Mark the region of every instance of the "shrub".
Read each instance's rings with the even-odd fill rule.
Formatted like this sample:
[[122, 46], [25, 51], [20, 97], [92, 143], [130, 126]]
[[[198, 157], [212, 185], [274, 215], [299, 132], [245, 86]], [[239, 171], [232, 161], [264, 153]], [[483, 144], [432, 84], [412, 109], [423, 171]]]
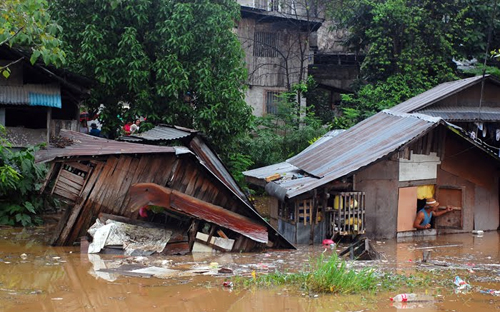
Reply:
[[35, 215], [42, 211], [46, 198], [40, 195], [39, 191], [42, 185], [41, 183], [47, 172], [46, 166], [42, 164], [35, 164], [34, 152], [40, 147], [29, 147], [25, 149], [17, 151], [12, 150], [9, 143], [5, 140], [5, 129], [0, 125], [0, 139], [1, 143], [0, 152], [0, 225], [18, 225], [27, 226], [40, 224], [42, 220]]

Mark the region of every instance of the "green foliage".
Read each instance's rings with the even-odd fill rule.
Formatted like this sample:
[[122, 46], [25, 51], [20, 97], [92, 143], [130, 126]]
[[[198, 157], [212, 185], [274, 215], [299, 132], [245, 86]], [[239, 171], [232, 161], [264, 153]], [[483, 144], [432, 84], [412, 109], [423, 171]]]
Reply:
[[[24, 150], [16, 151], [11, 150], [10, 146], [1, 133], [0, 140], [2, 143], [0, 149], [0, 224], [15, 225], [20, 224], [23, 226], [27, 226], [40, 223], [42, 220], [35, 215], [43, 209], [45, 198], [38, 193], [41, 187], [41, 182], [46, 175], [47, 169], [45, 165], [37, 164], [34, 163], [34, 153], [38, 147], [31, 147]], [[4, 128], [0, 125], [0, 131], [4, 132]]]
[[256, 275], [251, 279], [242, 280], [236, 279], [236, 283], [242, 283], [246, 286], [255, 285], [263, 287], [286, 285], [294, 285], [302, 289], [314, 292], [330, 293], [349, 294], [363, 293], [367, 291], [375, 291], [378, 281], [376, 274], [371, 268], [366, 268], [359, 270], [349, 268], [346, 261], [340, 258], [335, 253], [326, 260], [323, 254], [315, 260], [311, 260], [312, 264], [300, 272], [294, 273], [278, 272], [262, 275]]
[[242, 172], [246, 170], [251, 167], [254, 163], [250, 157], [241, 153], [231, 153], [229, 156], [229, 160], [227, 164], [231, 171], [231, 173], [238, 185], [242, 186], [246, 186], [245, 178]]
[[[244, 55], [237, 37], [232, 31], [239, 16], [239, 5], [233, 0], [199, 0], [179, 1], [161, 0], [157, 1], [143, 0], [131, 1], [115, 0], [92, 1], [70, 0], [53, 0], [51, 4], [51, 12], [64, 28], [64, 38], [73, 69], [99, 82], [92, 91], [92, 96], [86, 103], [92, 111], [103, 103], [106, 109], [100, 118], [104, 125], [104, 130], [112, 136], [123, 124], [121, 118], [131, 119], [135, 116], [146, 116], [149, 122], [172, 124], [198, 129], [207, 134], [223, 158], [227, 158], [232, 144], [240, 135], [249, 129], [252, 109], [244, 102], [244, 88], [247, 74], [243, 62]], [[120, 102], [130, 103], [130, 110], [125, 114]], [[186, 97], [189, 91], [191, 98]]]
[[342, 95], [342, 100], [341, 107], [343, 115], [335, 119], [334, 128], [341, 128], [346, 129], [382, 110], [390, 108], [435, 86], [432, 79], [414, 74], [394, 74], [385, 81], [364, 85], [356, 94], [346, 94]]
[[343, 95], [341, 106], [343, 116], [336, 119], [334, 123], [335, 127], [347, 128], [377, 112], [400, 103], [440, 83], [458, 79], [458, 74], [453, 59], [469, 59], [473, 57], [484, 57], [488, 40], [488, 34], [491, 30], [494, 39], [489, 43], [493, 47], [498, 47], [500, 43], [496, 35], [500, 29], [500, 23], [495, 16], [500, 4], [476, 0], [466, 1], [447, 0], [443, 1], [425, 0], [421, 1], [399, 0], [378, 1], [374, 0], [351, 0], [342, 2], [340, 10], [332, 11], [339, 28], [349, 28], [349, 35], [346, 43], [349, 47], [366, 56], [361, 65], [361, 78], [355, 86], [355, 94]]
[[296, 91], [282, 93], [276, 114], [268, 114], [265, 116], [256, 118], [253, 132], [239, 142], [239, 149], [243, 155], [248, 155], [253, 163], [253, 168], [265, 166], [280, 162], [299, 153], [309, 145], [309, 141], [326, 133], [328, 130], [314, 114], [311, 109], [301, 109], [296, 101]]
[[[33, 65], [40, 57], [45, 64], [51, 64], [60, 65], [65, 62], [65, 54], [61, 47], [61, 42], [58, 36], [62, 30], [60, 26], [55, 23], [47, 10], [48, 4], [47, 0], [3, 0], [0, 4], [0, 45], [6, 44], [32, 50], [30, 61]], [[0, 67], [3, 77], [9, 78], [10, 70], [8, 66]]]

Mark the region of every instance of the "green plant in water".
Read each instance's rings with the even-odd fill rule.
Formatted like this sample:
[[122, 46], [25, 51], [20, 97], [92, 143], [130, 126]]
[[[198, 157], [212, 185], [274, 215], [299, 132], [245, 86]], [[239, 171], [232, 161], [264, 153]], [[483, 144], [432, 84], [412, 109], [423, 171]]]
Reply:
[[348, 267], [346, 261], [334, 254], [326, 260], [322, 254], [316, 261], [312, 260], [313, 265], [300, 272], [295, 273], [279, 272], [277, 271], [271, 274], [259, 275], [253, 274], [252, 279], [244, 279], [236, 278], [234, 283], [238, 284], [242, 283], [246, 287], [253, 285], [264, 287], [268, 287], [286, 285], [294, 285], [299, 288], [315, 292], [331, 293], [352, 294], [375, 290], [378, 282], [377, 277], [374, 271], [370, 269], [366, 269], [356, 270]]
[[314, 267], [307, 281], [307, 288], [316, 292], [329, 292], [346, 294], [349, 293], [357, 293], [374, 290], [377, 283], [375, 272], [371, 269], [367, 269], [365, 268], [358, 271], [348, 267], [346, 262], [335, 254], [325, 261], [323, 254], [318, 258]]

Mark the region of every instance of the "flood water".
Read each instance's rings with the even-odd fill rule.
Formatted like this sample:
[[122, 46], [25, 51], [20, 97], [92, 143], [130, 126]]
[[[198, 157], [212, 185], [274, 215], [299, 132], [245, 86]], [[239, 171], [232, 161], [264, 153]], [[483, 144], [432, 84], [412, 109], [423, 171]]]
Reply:
[[[255, 254], [203, 254], [183, 256], [137, 258], [112, 255], [95, 255], [79, 254], [79, 247], [50, 247], [45, 244], [46, 234], [43, 229], [28, 230], [22, 229], [0, 228], [0, 311], [141, 311], [173, 311], [177, 312], [240, 311], [248, 312], [281, 311], [291, 312], [300, 311], [396, 311], [400, 309], [410, 309], [414, 311], [492, 311], [500, 309], [500, 296], [479, 292], [487, 289], [500, 290], [500, 232], [487, 232], [479, 237], [471, 234], [445, 235], [437, 237], [413, 238], [402, 241], [371, 241], [384, 258], [376, 261], [357, 261], [351, 265], [358, 267], [372, 267], [382, 271], [395, 271], [402, 274], [422, 274], [431, 276], [434, 280], [427, 289], [416, 289], [410, 285], [396, 291], [347, 296], [328, 294], [309, 294], [293, 288], [247, 289], [222, 287], [225, 276], [202, 275], [211, 272], [205, 268], [215, 266], [229, 268], [237, 275], [251, 277], [252, 270], [260, 274], [274, 270], [299, 270], [313, 257], [334, 252], [321, 246], [304, 246], [295, 251], [273, 251]], [[99, 270], [134, 261], [147, 261], [149, 265], [167, 267], [172, 270], [161, 278], [128, 276]], [[402, 304], [391, 304], [389, 298], [400, 292], [410, 292], [433, 294], [437, 301]], [[473, 287], [469, 290], [458, 290], [449, 276], [458, 275]], [[423, 251], [432, 250], [428, 263], [421, 263]]]

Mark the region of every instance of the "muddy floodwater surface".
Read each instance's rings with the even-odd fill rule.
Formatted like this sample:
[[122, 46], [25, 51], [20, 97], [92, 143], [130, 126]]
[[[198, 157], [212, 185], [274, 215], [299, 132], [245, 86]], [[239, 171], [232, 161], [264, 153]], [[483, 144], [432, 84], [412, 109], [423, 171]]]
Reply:
[[[383, 290], [357, 295], [315, 294], [291, 287], [260, 288], [224, 287], [223, 283], [235, 275], [252, 279], [251, 273], [262, 274], [276, 270], [292, 272], [301, 270], [313, 258], [341, 251], [343, 246], [339, 245], [336, 250], [319, 246], [304, 246], [292, 251], [273, 251], [261, 253], [203, 254], [163, 257], [127, 257], [116, 255], [96, 255], [80, 254], [79, 247], [50, 247], [45, 244], [47, 233], [42, 229], [22, 229], [0, 228], [0, 311], [141, 311], [173, 311], [177, 312], [240, 311], [248, 312], [281, 311], [291, 312], [300, 311], [395, 311], [408, 308], [414, 311], [491, 311], [500, 310], [500, 290], [500, 236], [498, 232], [486, 232], [482, 236], [463, 234], [381, 241], [371, 241], [375, 247], [382, 255], [382, 260], [349, 262], [355, 268], [369, 267], [381, 272], [394, 272], [405, 275], [416, 274], [431, 277], [431, 281], [424, 286], [405, 285], [396, 290]], [[393, 303], [388, 299], [397, 293], [411, 292], [433, 296], [434, 301], [401, 303]], [[115, 268], [122, 266], [134, 267], [138, 263], [162, 271], [156, 275], [116, 272]], [[458, 276], [471, 286], [465, 288], [456, 285], [451, 277]], [[227, 268], [230, 273], [211, 274], [218, 268]], [[431, 251], [427, 262], [421, 262], [425, 251]]]

